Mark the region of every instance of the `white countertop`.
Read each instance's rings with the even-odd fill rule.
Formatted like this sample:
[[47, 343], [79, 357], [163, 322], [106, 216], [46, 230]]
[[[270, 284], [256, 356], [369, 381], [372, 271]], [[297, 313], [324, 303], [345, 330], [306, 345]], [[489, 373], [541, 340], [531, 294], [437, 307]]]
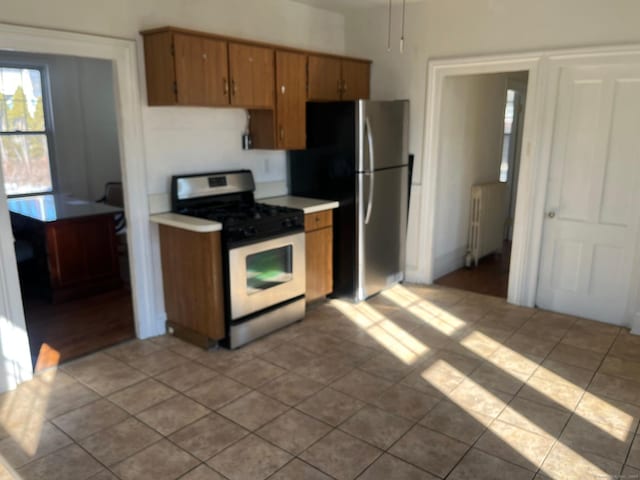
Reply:
[[87, 200], [78, 199], [68, 195], [60, 194], [46, 194], [41, 195], [22, 197], [15, 197], [8, 199], [8, 203], [9, 211], [27, 217], [43, 222], [50, 222], [73, 218], [113, 214], [122, 213], [123, 209]]
[[339, 202], [335, 201], [292, 196], [280, 196], [278, 197], [273, 197], [259, 200], [259, 202], [271, 205], [278, 206], [288, 207], [303, 210], [304, 214], [314, 213], [326, 210], [338, 208], [339, 206]]
[[222, 230], [222, 224], [218, 222], [174, 213], [164, 213], [150, 216], [150, 221], [154, 223], [160, 224], [191, 231], [200, 233], [204, 233], [220, 231]]

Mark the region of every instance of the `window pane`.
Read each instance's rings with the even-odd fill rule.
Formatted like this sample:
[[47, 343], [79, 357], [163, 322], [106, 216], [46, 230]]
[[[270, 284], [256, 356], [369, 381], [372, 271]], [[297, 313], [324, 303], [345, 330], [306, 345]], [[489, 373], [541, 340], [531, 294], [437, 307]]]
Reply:
[[512, 133], [512, 127], [514, 115], [515, 90], [507, 90], [507, 96], [505, 108], [504, 134], [508, 134]]
[[499, 182], [507, 182], [508, 178], [509, 168], [509, 157], [510, 141], [511, 135], [506, 133], [503, 137], [502, 156], [500, 167], [499, 178]]
[[36, 69], [14, 68], [2, 67], [0, 71], [0, 131], [45, 131], [42, 89], [42, 80], [40, 71]]
[[499, 174], [499, 182], [507, 182], [509, 176], [510, 158], [509, 158], [511, 147], [511, 138], [515, 109], [515, 105], [516, 91], [509, 89], [507, 92], [504, 116], [504, 131], [502, 150], [502, 155]]
[[286, 246], [247, 256], [246, 260], [247, 276], [247, 290], [250, 295], [282, 284], [292, 280], [292, 246]]
[[34, 134], [36, 135], [0, 135], [0, 158], [4, 175], [5, 188], [8, 195], [47, 192], [52, 190], [52, 181], [46, 135]]

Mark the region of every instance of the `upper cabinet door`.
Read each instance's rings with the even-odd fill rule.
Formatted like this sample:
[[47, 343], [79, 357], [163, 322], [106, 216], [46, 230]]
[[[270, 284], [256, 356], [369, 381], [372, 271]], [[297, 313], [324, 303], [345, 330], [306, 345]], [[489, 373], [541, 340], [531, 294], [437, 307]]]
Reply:
[[144, 36], [145, 74], [146, 79], [148, 103], [150, 106], [163, 105], [175, 105], [177, 102], [175, 87], [176, 83], [175, 70], [175, 58], [172, 54], [173, 48], [173, 36], [171, 32], [168, 31], [164, 32], [160, 32]]
[[305, 54], [277, 51], [276, 56], [276, 93], [277, 127], [276, 131], [278, 148], [287, 150], [302, 149], [306, 148], [306, 62], [307, 58]]
[[229, 60], [231, 83], [230, 87], [231, 93], [231, 105], [235, 106], [262, 109], [270, 109], [274, 108], [275, 82], [274, 49], [259, 47], [250, 45], [229, 43]]
[[229, 106], [227, 42], [196, 35], [168, 32], [162, 32], [145, 36], [145, 62], [149, 105], [223, 106]]
[[342, 60], [342, 86], [341, 90], [342, 96], [342, 100], [348, 100], [369, 99], [370, 95], [369, 85], [370, 83], [370, 64], [367, 62], [363, 62], [347, 60]]
[[204, 41], [202, 37], [180, 34], [174, 34], [174, 48], [177, 103], [181, 105], [207, 105], [205, 83], [205, 68], [206, 64], [205, 60]]
[[230, 87], [228, 67], [227, 42], [205, 38], [203, 41], [203, 63], [204, 75], [205, 97], [205, 105], [218, 106], [229, 105], [229, 93]]
[[316, 56], [310, 55], [308, 61], [308, 100], [314, 101], [325, 101], [340, 100], [341, 84], [341, 60], [330, 57]]

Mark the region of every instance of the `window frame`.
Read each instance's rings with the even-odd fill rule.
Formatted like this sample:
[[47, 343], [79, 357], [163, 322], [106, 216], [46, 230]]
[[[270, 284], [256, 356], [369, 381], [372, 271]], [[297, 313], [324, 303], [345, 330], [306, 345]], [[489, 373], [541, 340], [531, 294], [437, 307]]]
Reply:
[[29, 135], [45, 135], [46, 139], [49, 159], [49, 166], [51, 178], [51, 190], [38, 192], [11, 194], [7, 194], [8, 198], [44, 195], [57, 193], [58, 189], [57, 166], [55, 151], [55, 136], [53, 110], [49, 69], [47, 64], [43, 63], [24, 62], [17, 60], [0, 57], [0, 68], [26, 69], [39, 71], [41, 79], [43, 108], [45, 128], [44, 131], [8, 131], [6, 132], [0, 131], [0, 137], [6, 136]]

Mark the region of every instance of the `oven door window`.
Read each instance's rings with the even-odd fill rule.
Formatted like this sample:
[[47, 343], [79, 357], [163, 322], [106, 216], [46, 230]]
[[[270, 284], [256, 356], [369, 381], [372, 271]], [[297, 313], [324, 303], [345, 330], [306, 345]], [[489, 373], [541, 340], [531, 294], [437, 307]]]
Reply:
[[292, 245], [269, 250], [246, 256], [247, 284], [247, 292], [249, 295], [267, 290], [291, 281], [293, 277], [292, 264]]

